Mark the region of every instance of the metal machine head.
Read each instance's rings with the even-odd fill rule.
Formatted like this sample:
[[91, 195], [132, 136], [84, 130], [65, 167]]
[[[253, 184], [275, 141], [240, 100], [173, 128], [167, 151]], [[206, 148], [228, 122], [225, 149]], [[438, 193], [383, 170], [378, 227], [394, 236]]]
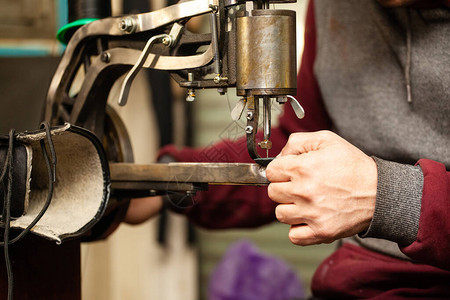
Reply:
[[[188, 89], [188, 100], [195, 99], [195, 89], [214, 88], [220, 93], [225, 93], [228, 87], [236, 87], [237, 95], [242, 96], [239, 115], [247, 107], [247, 125], [246, 129], [248, 149], [251, 157], [261, 164], [267, 163], [258, 155], [256, 137], [260, 99], [264, 110], [264, 137], [259, 146], [267, 151], [271, 148], [270, 135], [270, 111], [271, 99], [275, 99], [280, 103], [284, 103], [296, 93], [296, 50], [295, 11], [269, 9], [269, 1], [250, 2], [231, 0], [193, 0], [179, 3], [153, 12], [101, 19], [88, 24], [75, 31], [68, 44], [51, 84], [47, 98], [46, 119], [54, 124], [70, 122], [87, 128], [102, 136], [107, 96], [114, 82], [126, 73], [118, 100], [123, 106], [127, 101], [128, 93], [134, 78], [141, 68], [167, 70], [179, 85]], [[186, 28], [187, 21], [192, 17], [209, 13], [210, 33], [194, 34]], [[71, 89], [79, 69], [85, 70], [81, 87], [75, 94]]]

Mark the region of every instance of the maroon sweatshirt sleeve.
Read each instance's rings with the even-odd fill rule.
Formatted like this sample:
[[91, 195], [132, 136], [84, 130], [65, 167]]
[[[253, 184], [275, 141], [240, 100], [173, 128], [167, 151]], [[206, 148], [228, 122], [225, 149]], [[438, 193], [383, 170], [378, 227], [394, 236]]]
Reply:
[[[210, 186], [208, 191], [197, 193], [194, 199], [196, 205], [186, 209], [180, 210], [175, 208], [175, 210], [184, 213], [195, 223], [207, 228], [253, 227], [268, 223], [276, 219], [274, 212], [276, 204], [267, 197], [267, 187], [237, 186]], [[312, 0], [306, 17], [305, 46], [301, 66], [297, 79], [297, 98], [305, 110], [305, 119], [298, 120], [289, 104], [284, 104], [284, 111], [280, 119], [279, 126], [272, 129], [271, 139], [273, 144], [270, 155], [275, 157], [286, 143], [290, 133], [302, 131], [312, 131], [330, 128], [330, 121], [324, 108], [319, 89], [313, 71], [316, 48], [314, 16]], [[248, 154], [245, 137], [235, 140], [225, 139], [218, 143], [208, 147], [195, 149], [191, 148], [177, 149], [173, 146], [167, 146], [160, 151], [159, 157], [170, 154], [176, 161], [193, 162], [253, 162]], [[257, 136], [261, 140], [261, 131]], [[232, 130], [236, 129], [228, 127]]]
[[424, 181], [422, 194], [421, 209], [417, 239], [411, 244], [405, 247], [400, 248], [406, 255], [420, 262], [429, 264], [443, 269], [450, 270], [450, 174], [443, 164], [427, 159], [422, 159], [418, 161], [424, 176]]

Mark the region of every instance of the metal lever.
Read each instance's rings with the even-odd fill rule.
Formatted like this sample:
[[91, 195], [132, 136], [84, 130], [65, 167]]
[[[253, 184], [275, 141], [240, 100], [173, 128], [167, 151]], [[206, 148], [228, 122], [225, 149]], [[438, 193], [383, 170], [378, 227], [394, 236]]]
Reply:
[[163, 39], [168, 37], [167, 33], [154, 36], [148, 40], [137, 62], [128, 73], [125, 78], [121, 86], [118, 102], [119, 106], [124, 106], [127, 102], [130, 89], [132, 82], [136, 76], [142, 68], [148, 56], [153, 45], [157, 42], [162, 42]]
[[123, 106], [127, 103], [128, 97], [132, 82], [136, 76], [142, 68], [150, 53], [151, 49], [155, 43], [160, 42], [169, 47], [174, 46], [177, 42], [179, 38], [183, 28], [183, 26], [175, 22], [169, 34], [162, 34], [151, 37], [147, 42], [137, 62], [128, 73], [125, 78], [122, 84], [119, 96], [118, 103], [121, 106]]
[[298, 119], [300, 119], [304, 118], [305, 114], [305, 112], [303, 108], [299, 103], [293, 96], [289, 95], [287, 95], [287, 98], [291, 101], [289, 101]]

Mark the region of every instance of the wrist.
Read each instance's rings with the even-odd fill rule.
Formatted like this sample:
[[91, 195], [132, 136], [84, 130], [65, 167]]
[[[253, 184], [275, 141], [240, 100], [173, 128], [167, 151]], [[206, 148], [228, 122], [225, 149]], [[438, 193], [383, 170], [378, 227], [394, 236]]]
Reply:
[[390, 240], [402, 245], [407, 245], [411, 243], [416, 239], [418, 228], [420, 214], [423, 179], [423, 174], [420, 167], [400, 164], [383, 160], [377, 157], [373, 157], [377, 165], [378, 173], [377, 178], [378, 178], [375, 208], [372, 220], [368, 228], [365, 232], [359, 233], [360, 237], [369, 237], [380, 238]]

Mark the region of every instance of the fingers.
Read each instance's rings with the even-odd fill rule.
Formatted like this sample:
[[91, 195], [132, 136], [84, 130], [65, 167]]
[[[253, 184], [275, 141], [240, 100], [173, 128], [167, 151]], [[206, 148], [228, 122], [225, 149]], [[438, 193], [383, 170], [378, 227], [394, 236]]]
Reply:
[[292, 243], [298, 245], [304, 246], [308, 245], [312, 245], [322, 243], [329, 243], [333, 240], [317, 234], [309, 224], [310, 220], [306, 218], [301, 217], [301, 210], [298, 205], [292, 204], [281, 204], [276, 207], [276, 217], [280, 222], [291, 225], [289, 232], [289, 238]]
[[338, 237], [329, 223], [324, 223], [318, 219], [317, 211], [316, 213], [312, 206], [295, 203], [297, 204], [279, 204], [275, 210], [276, 218], [282, 223], [291, 225], [289, 232], [289, 238], [292, 243], [303, 246], [324, 243], [330, 243], [336, 240]]
[[306, 220], [302, 217], [301, 208], [295, 204], [281, 204], [276, 207], [275, 212], [276, 218], [282, 223], [293, 225], [299, 224], [306, 223]]
[[311, 133], [297, 133], [291, 135], [288, 142], [278, 157], [269, 164], [266, 170], [267, 178], [271, 182], [268, 189], [269, 197], [279, 204], [276, 209], [276, 216], [279, 221], [292, 226], [289, 236], [292, 242], [299, 245], [308, 245], [322, 243], [329, 243], [339, 238], [350, 236], [368, 227], [372, 218], [375, 205], [377, 177], [376, 165], [371, 158], [366, 155], [360, 150], [336, 134], [326, 131]]
[[280, 156], [271, 161], [266, 168], [266, 175], [267, 179], [271, 182], [285, 182], [290, 181], [290, 175], [286, 167], [288, 166], [289, 158], [287, 157], [282, 157]]
[[316, 151], [332, 140], [339, 137], [333, 133], [326, 131], [318, 131], [320, 132], [308, 133], [295, 133], [290, 136], [288, 142], [282, 150], [279, 156], [278, 156], [266, 167], [266, 176], [270, 182], [284, 182], [292, 180], [292, 178], [297, 176], [302, 173], [302, 170], [311, 166], [315, 161], [312, 157], [316, 155], [308, 152]]
[[288, 181], [289, 182], [284, 182], [270, 183], [268, 187], [268, 195], [271, 200], [278, 203], [283, 204], [287, 204], [294, 203], [295, 200], [300, 200], [301, 195], [296, 194], [298, 193], [293, 193], [293, 190], [297, 187], [294, 187], [292, 182]]
[[302, 165], [304, 161], [302, 156], [297, 155], [289, 155], [285, 156], [280, 156], [276, 158], [271, 162], [269, 164], [266, 169], [266, 173], [267, 179], [271, 182], [286, 182], [291, 180], [295, 176], [299, 173], [301, 173]]
[[297, 155], [314, 151], [318, 150], [323, 144], [336, 136], [335, 134], [329, 131], [319, 131], [317, 132], [302, 132], [291, 134], [289, 138], [287, 143], [281, 152], [281, 156], [292, 155]]
[[315, 245], [324, 243], [328, 244], [333, 242], [339, 238], [331, 234], [326, 234], [315, 231], [318, 229], [308, 224], [299, 224], [297, 225], [292, 225], [289, 231], [289, 238], [292, 243], [297, 245], [304, 246]]
[[281, 204], [277, 206], [275, 211], [276, 217], [280, 222], [291, 225], [289, 232], [289, 237], [290, 241], [294, 244], [303, 246], [317, 244], [322, 242], [315, 234], [311, 227], [307, 224], [308, 220], [302, 217], [301, 208], [294, 204]]
[[323, 242], [317, 237], [311, 227], [306, 224], [301, 224], [297, 225], [292, 225], [289, 231], [289, 238], [292, 243], [297, 245], [304, 246], [318, 244]]

